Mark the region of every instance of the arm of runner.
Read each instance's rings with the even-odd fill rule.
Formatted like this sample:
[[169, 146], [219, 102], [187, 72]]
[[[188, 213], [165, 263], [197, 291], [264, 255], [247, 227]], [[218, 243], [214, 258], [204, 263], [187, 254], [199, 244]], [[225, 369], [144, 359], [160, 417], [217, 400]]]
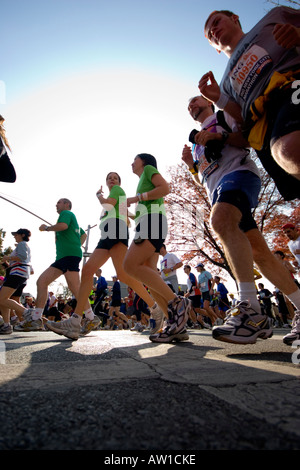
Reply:
[[210, 71], [203, 75], [199, 81], [198, 86], [200, 92], [205, 98], [213, 103], [215, 103], [220, 99], [221, 93], [220, 87], [214, 77], [213, 73]]
[[5, 255], [1, 258], [1, 262], [10, 261], [22, 261], [19, 256], [9, 255]]
[[210, 71], [203, 75], [200, 80], [198, 86], [200, 92], [205, 98], [213, 103], [220, 109], [224, 110], [234, 118], [238, 123], [242, 123], [243, 121], [241, 114], [241, 109], [239, 105], [235, 102], [229, 99], [226, 95], [222, 94], [219, 86], [214, 77], [213, 73]]
[[165, 180], [161, 174], [155, 173], [152, 177], [151, 182], [156, 187], [146, 193], [147, 195], [147, 199], [149, 200], [153, 200], [158, 199], [165, 196], [169, 194], [170, 191], [168, 182]]
[[183, 263], [181, 261], [177, 263], [171, 268], [164, 268], [163, 271], [166, 275], [167, 274], [175, 271], [181, 267], [182, 267]]
[[68, 225], [66, 223], [60, 222], [56, 224], [51, 226], [48, 226], [44, 224], [41, 225], [39, 229], [41, 231], [53, 231], [57, 232], [66, 230], [68, 229]]
[[273, 34], [274, 38], [279, 45], [287, 49], [289, 49], [300, 46], [300, 29], [290, 24], [276, 24], [273, 30]]
[[104, 209], [109, 210], [113, 207], [110, 206], [115, 206], [117, 202], [117, 200], [113, 198], [104, 198], [103, 194], [102, 185], [101, 188], [97, 191], [96, 195], [99, 201], [104, 208]]
[[[194, 139], [197, 144], [205, 146], [209, 140], [217, 140], [221, 141], [225, 138], [222, 133], [213, 133], [206, 130], [202, 130], [194, 136]], [[224, 141], [224, 144], [242, 148], [249, 147], [248, 141], [243, 137], [242, 132], [238, 131], [239, 132], [232, 132], [227, 134], [226, 141]]]
[[194, 166], [194, 163], [191, 149], [189, 146], [185, 145], [182, 152], [182, 160], [185, 162], [193, 176], [193, 178], [196, 184], [201, 185], [198, 174], [195, 170], [193, 164]]
[[158, 173], [154, 173], [151, 180], [152, 183], [155, 187], [147, 192], [128, 198], [127, 199], [127, 207], [134, 203], [138, 203], [140, 201], [145, 201], [158, 199], [163, 197], [169, 194], [169, 185], [165, 179]]
[[87, 238], [87, 234], [85, 232], [81, 234], [80, 239], [81, 246], [84, 244]]

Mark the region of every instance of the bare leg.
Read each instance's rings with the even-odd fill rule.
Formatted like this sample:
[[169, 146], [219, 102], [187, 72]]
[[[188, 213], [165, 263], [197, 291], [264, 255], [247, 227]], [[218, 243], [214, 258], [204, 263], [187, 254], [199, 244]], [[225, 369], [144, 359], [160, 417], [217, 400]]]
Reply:
[[[176, 298], [175, 294], [162, 279], [159, 273], [151, 267], [152, 263], [151, 259], [157, 255], [153, 246], [148, 240], [144, 240], [141, 244], [132, 243], [128, 251], [124, 261], [124, 269], [130, 276], [142, 282], [143, 284], [148, 286], [155, 299], [157, 294], [164, 299], [164, 301], [168, 303]], [[160, 303], [158, 299], [156, 303]]]
[[205, 310], [206, 314], [210, 319], [213, 325], [217, 318], [217, 316], [213, 310], [210, 306], [210, 304], [208, 300], [205, 300], [203, 303], [203, 309]]
[[4, 322], [8, 324], [10, 316], [10, 311], [11, 309], [16, 311], [17, 315], [22, 315], [25, 310], [26, 310], [25, 307], [20, 304], [14, 300], [10, 298], [15, 291], [17, 289], [4, 286], [3, 285], [0, 291], [0, 303], [1, 311], [3, 318]]
[[116, 270], [117, 275], [120, 281], [124, 283], [128, 286], [132, 288], [133, 291], [141, 297], [150, 308], [153, 307], [155, 302], [142, 283], [132, 277], [125, 271], [123, 266], [123, 262], [128, 250], [124, 244], [121, 243], [114, 245], [110, 252], [111, 257]]
[[211, 223], [214, 231], [217, 233], [221, 240], [227, 259], [235, 278], [239, 282], [254, 282], [253, 265], [253, 257], [251, 245], [245, 233], [240, 230], [239, 225], [241, 218], [241, 212], [234, 206], [230, 204], [221, 202], [222, 203], [216, 203], [213, 207], [211, 218]]
[[48, 292], [48, 286], [63, 274], [62, 271], [56, 268], [50, 266], [50, 267], [45, 270], [40, 276], [37, 281], [37, 289], [36, 308], [44, 309], [47, 300]]
[[[21, 305], [20, 297], [16, 297], [12, 295], [11, 298], [11, 300], [13, 300], [20, 304]], [[16, 315], [17, 315], [19, 320], [21, 321], [23, 318], [22, 314], [20, 314], [20, 312], [15, 311]]]
[[85, 299], [87, 299], [92, 287], [93, 276], [97, 269], [103, 265], [110, 258], [112, 259], [119, 280], [129, 286], [146, 302], [149, 307], [152, 307], [154, 303], [153, 299], [142, 284], [130, 276], [125, 271], [123, 267], [123, 261], [127, 252], [127, 247], [121, 242], [112, 247], [110, 250], [96, 249], [92, 254], [88, 261], [82, 269], [82, 275], [78, 298], [75, 313], [79, 315], [82, 315]]
[[254, 229], [247, 232], [246, 234], [253, 250], [254, 260], [263, 276], [265, 277], [286, 295], [292, 294], [293, 292], [297, 291], [297, 287], [289, 272], [279, 259], [271, 252], [261, 232], [257, 229]]
[[83, 315], [84, 308], [92, 288], [93, 282], [93, 277], [98, 268], [104, 265], [106, 261], [110, 258], [109, 250], [100, 249], [96, 249], [91, 255], [88, 260], [86, 264], [82, 267], [81, 280], [80, 286], [78, 291], [77, 304], [75, 309], [75, 313], [81, 316]]
[[[64, 274], [69, 288], [73, 294], [76, 299], [76, 301], [79, 295], [80, 283], [80, 279], [79, 272], [73, 271], [68, 271]], [[83, 311], [88, 309], [90, 308], [90, 304], [87, 297], [85, 302], [83, 306]]]
[[300, 178], [300, 160], [299, 153], [300, 131], [294, 131], [278, 139], [271, 148], [271, 152], [276, 162], [288, 173], [292, 175], [299, 180]]

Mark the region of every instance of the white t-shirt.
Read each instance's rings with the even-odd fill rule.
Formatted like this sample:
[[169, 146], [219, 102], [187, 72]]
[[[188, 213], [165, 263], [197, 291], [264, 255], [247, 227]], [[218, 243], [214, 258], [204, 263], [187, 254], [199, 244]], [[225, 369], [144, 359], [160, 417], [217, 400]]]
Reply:
[[31, 270], [31, 252], [29, 246], [25, 241], [20, 241], [17, 245], [11, 254], [11, 256], [16, 256], [20, 258], [20, 261], [11, 261], [9, 267], [10, 268], [9, 275], [15, 275], [23, 277], [27, 279], [29, 278]]
[[[222, 151], [222, 156], [219, 160], [209, 163], [206, 158], [204, 152], [204, 147], [201, 145], [195, 145], [193, 148], [193, 159], [199, 161], [198, 169], [200, 181], [205, 187], [211, 203], [214, 190], [216, 189], [220, 180], [227, 174], [237, 171], [251, 171], [260, 177], [260, 172], [256, 165], [249, 155], [249, 153], [246, 149], [225, 145]], [[207, 130], [213, 133], [221, 133], [225, 129], [217, 124], [217, 115], [215, 114], [210, 116], [202, 123], [201, 128], [203, 130]], [[238, 127], [235, 121], [228, 113], [224, 112], [224, 117], [232, 132], [238, 132]]]
[[181, 262], [181, 261], [175, 254], [171, 253], [166, 253], [161, 262], [161, 275], [163, 280], [166, 280], [173, 276], [176, 277], [176, 271], [172, 272], [165, 274], [164, 274], [163, 270], [167, 268], [171, 268], [176, 265], [176, 264]]
[[290, 250], [296, 259], [300, 267], [300, 253], [296, 254], [295, 252], [296, 250], [300, 250], [300, 234], [296, 240], [291, 240], [288, 242], [288, 246]]

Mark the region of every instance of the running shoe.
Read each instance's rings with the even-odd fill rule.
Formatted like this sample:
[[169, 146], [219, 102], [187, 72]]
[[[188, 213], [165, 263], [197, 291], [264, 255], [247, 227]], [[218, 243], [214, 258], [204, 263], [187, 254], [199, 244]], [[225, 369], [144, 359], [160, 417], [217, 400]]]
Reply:
[[186, 332], [185, 326], [189, 317], [189, 313], [191, 308], [191, 302], [188, 298], [178, 296], [168, 307], [168, 313], [169, 317], [162, 331], [158, 334], [150, 335], [149, 339], [154, 342], [158, 342], [167, 343], [174, 341], [179, 341], [188, 340], [189, 338]]
[[181, 331], [185, 326], [188, 320], [192, 304], [190, 300], [184, 297], [177, 296], [172, 303], [168, 305], [168, 319], [167, 323], [166, 328], [170, 328], [173, 335]]
[[84, 336], [88, 334], [99, 326], [100, 322], [100, 318], [99, 317], [95, 315], [93, 319], [91, 320], [87, 318], [85, 318], [83, 319], [80, 333], [80, 336]]
[[14, 326], [14, 331], [20, 331], [24, 332], [35, 331], [39, 331], [43, 330], [43, 322], [41, 318], [34, 320], [32, 317], [32, 311], [35, 309], [28, 309], [23, 313], [24, 320], [20, 322]]
[[10, 319], [10, 323], [12, 326], [13, 327], [20, 323], [20, 321], [18, 317], [15, 317]]
[[265, 339], [269, 338], [273, 335], [272, 320], [267, 316], [255, 311], [248, 302], [242, 301], [237, 304], [237, 306], [227, 311], [227, 315], [223, 325], [213, 327], [212, 331], [212, 335], [214, 339], [221, 341], [238, 344], [254, 344], [258, 338]]
[[142, 332], [146, 329], [145, 328], [141, 323], [136, 323], [134, 327], [129, 330], [132, 331]]
[[156, 304], [156, 305], [157, 306], [152, 309], [150, 309], [151, 313], [151, 318], [154, 320], [155, 324], [151, 329], [150, 332], [150, 334], [155, 334], [163, 327], [164, 319], [164, 314], [160, 307]]
[[300, 310], [299, 310], [295, 312], [294, 317], [292, 323], [292, 327], [291, 331], [287, 335], [283, 337], [283, 342], [288, 345], [292, 345], [294, 341], [299, 340], [300, 338]]
[[81, 324], [71, 316], [69, 319], [57, 322], [49, 321], [46, 324], [46, 328], [60, 335], [66, 336], [66, 337], [70, 339], [77, 340], [79, 337], [81, 328]]
[[189, 336], [185, 328], [183, 328], [180, 332], [176, 333], [171, 333], [170, 328], [169, 330], [166, 326], [162, 332], [155, 334], [150, 335], [149, 338], [152, 342], [159, 343], [165, 343], [178, 342], [185, 341], [189, 340]]
[[0, 335], [5, 335], [12, 334], [13, 330], [10, 324], [6, 325], [6, 327], [3, 323], [0, 327]]

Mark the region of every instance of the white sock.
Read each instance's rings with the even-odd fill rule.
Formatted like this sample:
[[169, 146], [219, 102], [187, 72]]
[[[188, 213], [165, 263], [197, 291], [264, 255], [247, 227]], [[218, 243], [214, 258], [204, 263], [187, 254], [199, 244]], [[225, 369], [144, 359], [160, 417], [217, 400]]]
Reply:
[[300, 310], [300, 289], [297, 289], [296, 291], [289, 295], [287, 295], [287, 296], [292, 303], [293, 303], [297, 310]]
[[90, 320], [93, 320], [95, 316], [95, 315], [91, 307], [89, 308], [85, 311], [84, 312], [85, 317]]
[[37, 308], [33, 309], [33, 310], [31, 315], [33, 320], [37, 320], [41, 318], [42, 316], [43, 310], [45, 309], [41, 308]]
[[262, 312], [261, 311], [261, 307], [259, 302], [257, 298], [257, 293], [256, 289], [255, 284], [254, 282], [240, 282], [242, 283], [238, 283], [238, 292], [239, 300], [242, 301], [248, 301], [251, 305], [251, 307], [258, 313]]

